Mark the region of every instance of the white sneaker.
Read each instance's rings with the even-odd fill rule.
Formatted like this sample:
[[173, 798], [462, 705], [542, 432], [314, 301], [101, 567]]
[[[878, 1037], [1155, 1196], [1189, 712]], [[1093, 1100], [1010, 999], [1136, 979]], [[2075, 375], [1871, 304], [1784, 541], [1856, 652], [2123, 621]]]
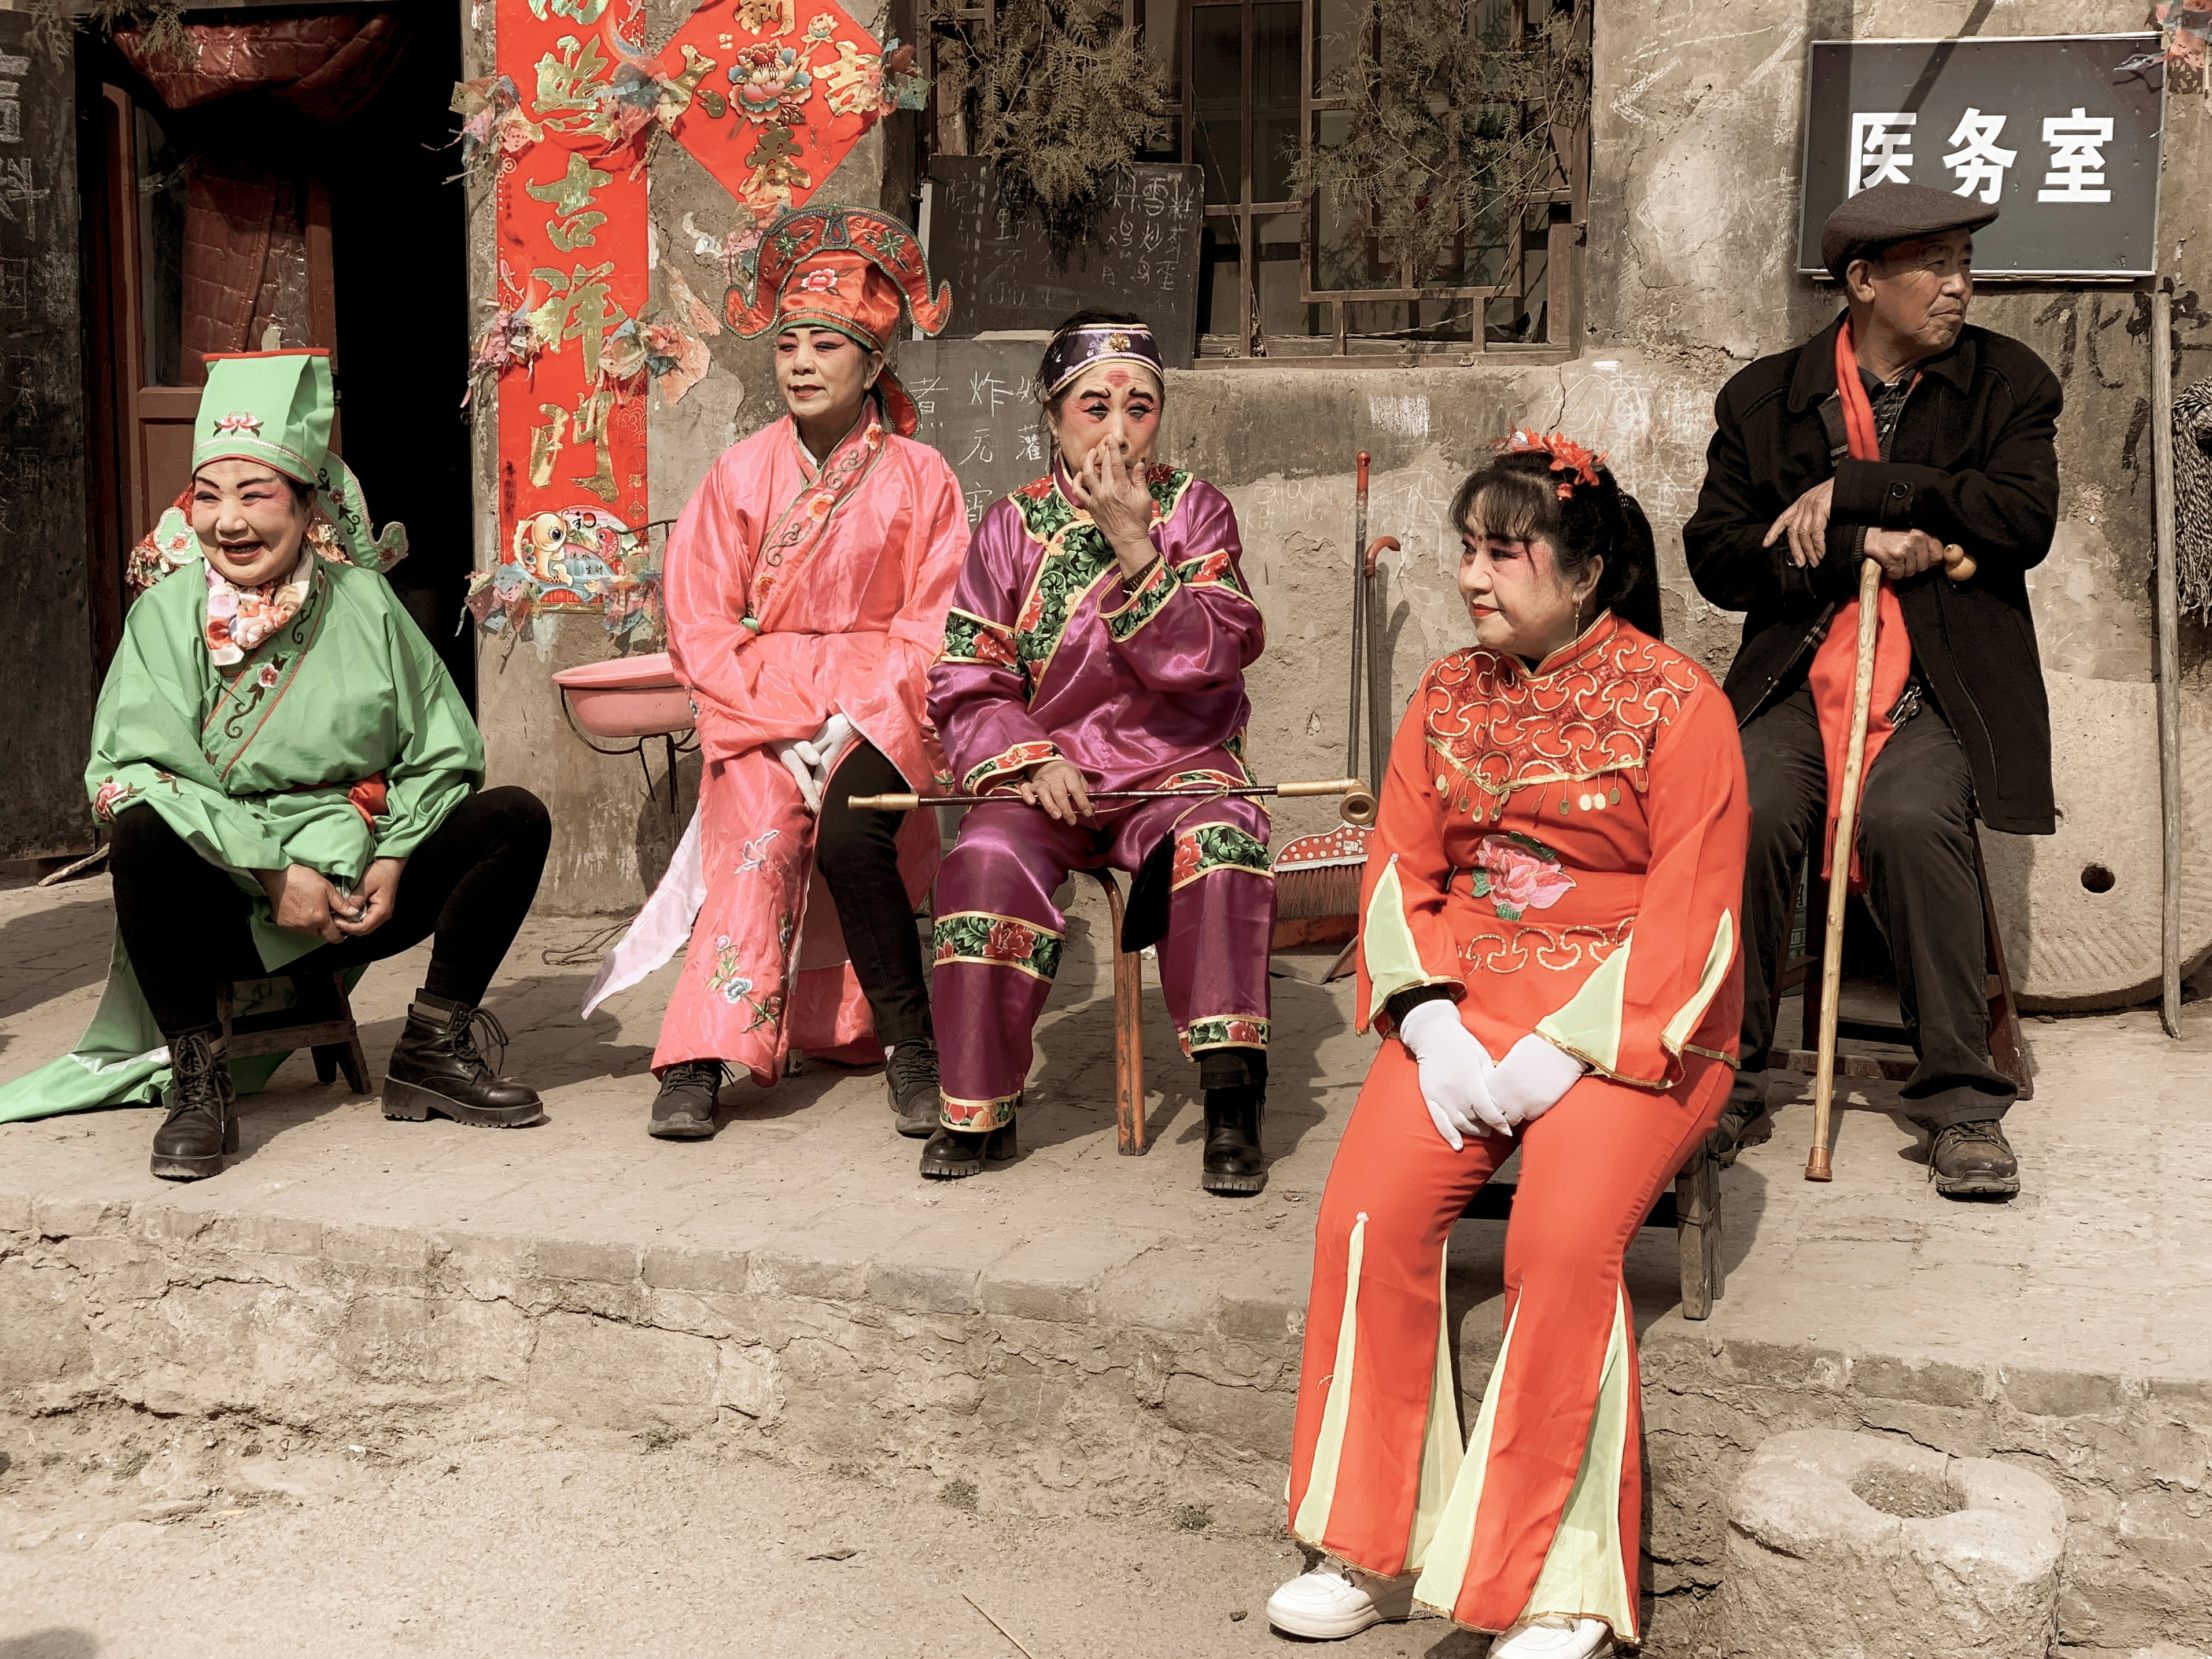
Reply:
[[1300, 1637], [1321, 1639], [1346, 1638], [1379, 1622], [1404, 1620], [1411, 1618], [1414, 1577], [1390, 1580], [1366, 1573], [1326, 1556], [1319, 1568], [1288, 1581], [1270, 1597], [1265, 1612], [1275, 1629]]
[[1609, 1627], [1602, 1620], [1547, 1614], [1505, 1635], [1493, 1646], [1487, 1659], [1598, 1659], [1614, 1651]]

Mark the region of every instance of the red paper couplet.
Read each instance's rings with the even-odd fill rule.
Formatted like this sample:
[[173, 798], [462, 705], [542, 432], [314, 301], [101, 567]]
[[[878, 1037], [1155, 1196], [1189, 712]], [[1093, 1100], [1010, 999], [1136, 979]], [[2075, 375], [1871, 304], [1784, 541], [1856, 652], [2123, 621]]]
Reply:
[[[541, 608], [599, 608], [592, 594], [627, 570], [568, 569], [574, 558], [605, 559], [606, 548], [644, 549], [635, 532], [647, 519], [647, 365], [639, 318], [650, 301], [647, 184], [639, 143], [609, 127], [610, 89], [616, 70], [641, 48], [642, 7], [634, 0], [496, 0], [496, 56], [500, 72], [512, 79], [536, 141], [496, 161], [497, 307], [525, 315], [537, 349], [497, 379], [500, 562], [531, 563]], [[586, 538], [574, 533], [580, 522], [599, 532]]]

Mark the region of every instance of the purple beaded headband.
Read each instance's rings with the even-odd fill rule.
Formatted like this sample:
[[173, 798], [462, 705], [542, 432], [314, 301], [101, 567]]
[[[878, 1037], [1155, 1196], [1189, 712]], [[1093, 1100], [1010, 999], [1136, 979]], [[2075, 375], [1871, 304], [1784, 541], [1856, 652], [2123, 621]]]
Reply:
[[1146, 366], [1164, 386], [1164, 368], [1151, 329], [1141, 324], [1097, 324], [1073, 328], [1055, 337], [1047, 349], [1037, 380], [1040, 399], [1048, 399], [1062, 392], [1083, 371], [1102, 361], [1125, 361]]

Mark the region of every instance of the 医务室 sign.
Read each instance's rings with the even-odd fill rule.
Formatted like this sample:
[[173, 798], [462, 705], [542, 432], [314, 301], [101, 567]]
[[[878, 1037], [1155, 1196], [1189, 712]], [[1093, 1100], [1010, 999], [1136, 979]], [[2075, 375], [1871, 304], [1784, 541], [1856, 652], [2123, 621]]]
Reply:
[[1845, 198], [1885, 181], [1943, 189], [2000, 208], [1997, 222], [1974, 234], [1974, 270], [1978, 276], [2124, 277], [2154, 272], [2163, 83], [2156, 34], [1813, 42], [1810, 49], [1798, 269], [1819, 272], [1821, 223]]

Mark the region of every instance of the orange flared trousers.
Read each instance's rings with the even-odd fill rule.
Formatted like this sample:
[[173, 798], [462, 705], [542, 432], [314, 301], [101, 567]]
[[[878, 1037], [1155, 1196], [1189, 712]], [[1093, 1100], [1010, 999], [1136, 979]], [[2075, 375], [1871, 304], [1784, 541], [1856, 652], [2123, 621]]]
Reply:
[[[1383, 1042], [1340, 1145], [1321, 1206], [1294, 1440], [1289, 1511], [1294, 1535], [1364, 1571], [1392, 1578], [1419, 1573], [1416, 1598], [1468, 1627], [1495, 1632], [1547, 1613], [1605, 1619], [1622, 1643], [1636, 1642], [1640, 1507], [1640, 1410], [1632, 1318], [1621, 1271], [1624, 1252], [1654, 1200], [1714, 1124], [1727, 1098], [1730, 1067], [1692, 1054], [1673, 1089], [1655, 1091], [1588, 1074], [1518, 1137], [1471, 1139], [1456, 1153], [1438, 1136], [1422, 1103], [1415, 1060], [1393, 1039]], [[1518, 1145], [1523, 1154], [1504, 1253], [1505, 1339], [1471, 1435], [1462, 1439], [1456, 1407], [1455, 1346], [1443, 1314], [1443, 1264], [1450, 1231], [1474, 1194]]]

